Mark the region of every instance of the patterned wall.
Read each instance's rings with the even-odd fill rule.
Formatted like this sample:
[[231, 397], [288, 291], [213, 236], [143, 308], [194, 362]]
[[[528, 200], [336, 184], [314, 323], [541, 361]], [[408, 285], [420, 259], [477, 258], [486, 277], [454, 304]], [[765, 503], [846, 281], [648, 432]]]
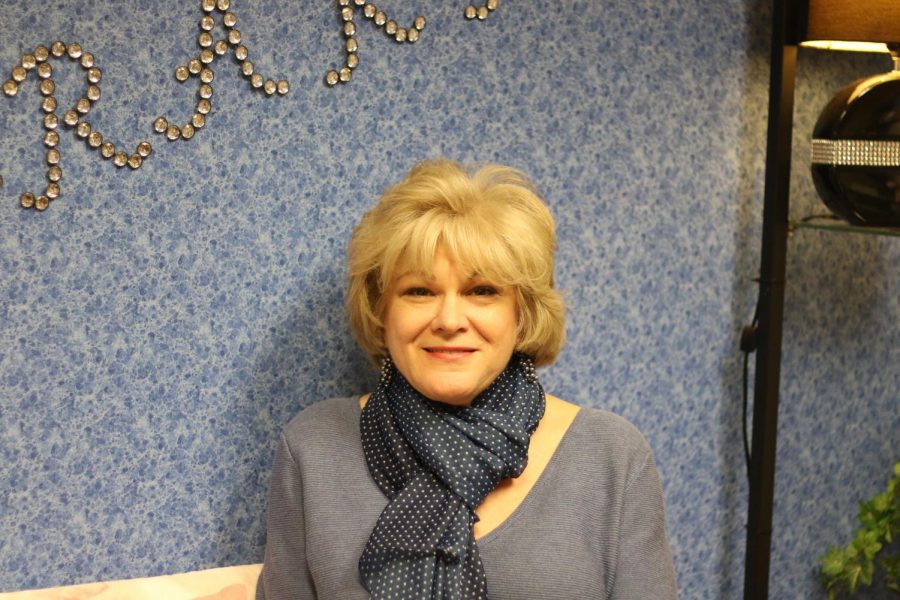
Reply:
[[[62, 194], [44, 213], [18, 208], [20, 192], [43, 189], [46, 170], [40, 92], [33, 78], [13, 97], [0, 97], [0, 529], [0, 591], [180, 571], [261, 560], [269, 467], [277, 432], [297, 410], [322, 398], [366, 391], [375, 379], [349, 337], [342, 314], [344, 248], [350, 229], [383, 188], [424, 157], [446, 156], [463, 161], [499, 161], [525, 170], [538, 182], [557, 218], [560, 237], [558, 280], [568, 299], [568, 344], [557, 364], [542, 373], [547, 389], [574, 402], [612, 409], [637, 423], [655, 448], [666, 494], [671, 542], [683, 598], [738, 598], [742, 584], [746, 485], [740, 438], [740, 364], [736, 339], [755, 302], [768, 76], [768, 3], [758, 0], [621, 0], [505, 3], [485, 21], [466, 21], [461, 3], [383, 6], [402, 25], [422, 12], [429, 20], [419, 42], [400, 45], [358, 16], [359, 66], [349, 84], [326, 87], [324, 73], [344, 63], [341, 22], [335, 2], [232, 2], [256, 69], [291, 82], [288, 95], [268, 97], [252, 88], [230, 56], [214, 62], [212, 110], [192, 140], [167, 141], [152, 130], [158, 115], [186, 123], [194, 112], [196, 83], [179, 84], [174, 68], [196, 55], [200, 2], [0, 1], [0, 70], [5, 73], [38, 44], [78, 41], [102, 69], [102, 96], [87, 118], [107, 139], [132, 148], [146, 138], [154, 150], [138, 170], [117, 169], [65, 127], [61, 133]], [[772, 597], [817, 597], [816, 556], [852, 533], [855, 502], [882, 487], [900, 447], [897, 368], [900, 242], [802, 231], [790, 241]], [[819, 210], [805, 172], [806, 132], [831, 92], [857, 75], [887, 69], [886, 59], [805, 53], [800, 56], [793, 211]], [[83, 70], [66, 60], [54, 63], [59, 105], [72, 106], [85, 87]]]

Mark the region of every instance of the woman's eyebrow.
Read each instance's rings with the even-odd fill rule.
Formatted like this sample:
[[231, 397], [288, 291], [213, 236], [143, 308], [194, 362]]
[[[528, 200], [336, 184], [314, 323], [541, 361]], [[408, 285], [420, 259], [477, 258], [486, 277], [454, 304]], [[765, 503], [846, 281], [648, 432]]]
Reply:
[[434, 279], [434, 276], [423, 272], [417, 271], [407, 271], [397, 276], [396, 279], [399, 281], [408, 278], [424, 279], [429, 281]]

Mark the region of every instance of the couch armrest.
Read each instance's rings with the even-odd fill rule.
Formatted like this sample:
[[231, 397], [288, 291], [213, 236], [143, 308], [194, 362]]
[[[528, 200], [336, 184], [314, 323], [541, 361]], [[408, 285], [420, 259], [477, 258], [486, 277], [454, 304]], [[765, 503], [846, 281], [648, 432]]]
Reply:
[[254, 600], [256, 584], [262, 564], [255, 564], [218, 568], [171, 575], [93, 583], [0, 594], [0, 600], [157, 600], [161, 599], [172, 600]]

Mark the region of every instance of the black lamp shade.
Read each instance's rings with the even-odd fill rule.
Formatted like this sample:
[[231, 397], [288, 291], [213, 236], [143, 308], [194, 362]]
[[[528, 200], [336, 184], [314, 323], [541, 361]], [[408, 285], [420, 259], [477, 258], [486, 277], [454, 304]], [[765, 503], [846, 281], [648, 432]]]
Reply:
[[814, 128], [812, 144], [812, 174], [815, 186], [824, 203], [837, 215], [856, 225], [887, 227], [900, 227], [900, 70], [857, 81], [841, 89], [821, 114]]

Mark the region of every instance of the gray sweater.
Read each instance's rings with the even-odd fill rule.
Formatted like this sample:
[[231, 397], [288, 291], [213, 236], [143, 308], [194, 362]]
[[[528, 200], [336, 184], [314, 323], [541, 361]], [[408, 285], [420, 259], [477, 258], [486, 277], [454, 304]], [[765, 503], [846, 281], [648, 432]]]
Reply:
[[[640, 433], [623, 418], [595, 409], [582, 407], [535, 486], [507, 520], [477, 541], [486, 575], [490, 600], [583, 600], [592, 599], [665, 600], [677, 598], [674, 569], [667, 541], [661, 487], [650, 448]], [[257, 600], [362, 600], [369, 597], [358, 576], [357, 561], [387, 500], [369, 475], [360, 442], [358, 397], [324, 400], [305, 409], [290, 422], [281, 436], [272, 473], [267, 522], [267, 542], [264, 565], [257, 588]]]

